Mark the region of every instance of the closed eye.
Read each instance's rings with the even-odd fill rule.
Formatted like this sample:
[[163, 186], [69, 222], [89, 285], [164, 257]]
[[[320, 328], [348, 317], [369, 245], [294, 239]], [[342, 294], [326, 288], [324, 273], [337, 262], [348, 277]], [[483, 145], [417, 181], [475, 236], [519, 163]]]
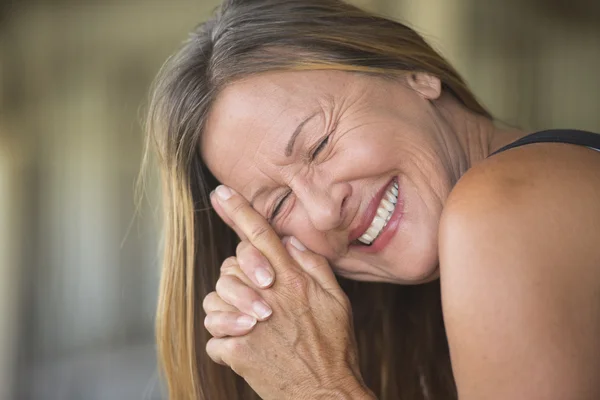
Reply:
[[310, 159], [311, 157], [311, 161], [315, 159], [321, 151], [325, 148], [329, 141], [330, 135], [327, 135], [319, 144], [312, 153]]
[[289, 190], [277, 203], [274, 209], [269, 218], [269, 223], [272, 223], [273, 221], [281, 210], [285, 202], [288, 198], [292, 192]]
[[[275, 219], [292, 192], [290, 189], [284, 196], [282, 199], [278, 201], [276, 205], [268, 220], [270, 224]], [[329, 142], [330, 134], [323, 139], [313, 151], [310, 156], [311, 161], [315, 159], [322, 150], [324, 150], [328, 143]]]

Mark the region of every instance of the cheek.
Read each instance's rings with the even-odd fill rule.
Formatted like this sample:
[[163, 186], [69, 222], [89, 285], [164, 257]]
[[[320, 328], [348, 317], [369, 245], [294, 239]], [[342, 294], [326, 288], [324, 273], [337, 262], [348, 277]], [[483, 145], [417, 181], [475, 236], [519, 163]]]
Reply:
[[[378, 132], [367, 132], [359, 136], [353, 137], [346, 142], [340, 152], [338, 165], [343, 164], [338, 167], [346, 170], [341, 172], [343, 176], [353, 175], [353, 177], [367, 177], [379, 174], [390, 168], [395, 168], [398, 158], [403, 150], [401, 144], [400, 136], [388, 131]], [[353, 174], [348, 174], [348, 171], [353, 171]]]

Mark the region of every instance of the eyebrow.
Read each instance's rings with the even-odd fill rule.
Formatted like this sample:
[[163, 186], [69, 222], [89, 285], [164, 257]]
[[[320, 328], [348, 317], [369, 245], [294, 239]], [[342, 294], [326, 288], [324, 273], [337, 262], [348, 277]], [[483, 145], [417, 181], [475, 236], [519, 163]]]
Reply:
[[314, 113], [303, 120], [297, 127], [295, 131], [291, 135], [286, 147], [285, 154], [288, 158], [292, 155], [294, 146], [297, 138], [302, 131], [304, 125], [317, 115], [319, 113]]
[[[286, 157], [290, 157], [292, 155], [294, 147], [296, 140], [301, 132], [306, 123], [307, 123], [313, 118], [318, 115], [318, 111], [307, 117], [302, 121], [299, 124], [295, 130], [290, 137], [287, 144], [285, 149], [285, 153]], [[254, 203], [258, 197], [262, 195], [269, 188], [263, 186], [253, 195], [250, 201], [250, 205], [254, 208]]]

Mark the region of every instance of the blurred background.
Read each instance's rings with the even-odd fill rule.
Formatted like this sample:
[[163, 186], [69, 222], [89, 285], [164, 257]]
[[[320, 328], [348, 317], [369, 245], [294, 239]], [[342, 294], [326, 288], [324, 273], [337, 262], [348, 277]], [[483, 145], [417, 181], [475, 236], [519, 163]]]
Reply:
[[[219, 2], [215, 0], [58, 0], [0, 1], [0, 400], [161, 399], [153, 341], [153, 322], [159, 274], [159, 225], [157, 182], [151, 179], [140, 216], [135, 219], [134, 186], [142, 154], [141, 117], [150, 82], [162, 63], [196, 24], [205, 19]], [[503, 121], [527, 129], [567, 127], [600, 131], [600, 3], [596, 0], [355, 0], [356, 4], [406, 22], [417, 29], [458, 68], [484, 103]]]

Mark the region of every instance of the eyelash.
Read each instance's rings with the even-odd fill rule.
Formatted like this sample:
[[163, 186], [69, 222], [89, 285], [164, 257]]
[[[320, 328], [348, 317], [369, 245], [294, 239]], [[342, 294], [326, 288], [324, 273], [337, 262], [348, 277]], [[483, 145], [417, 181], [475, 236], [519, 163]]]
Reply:
[[274, 219], [278, 214], [280, 210], [291, 193], [291, 190], [287, 192], [286, 193], [280, 201], [279, 201], [271, 214], [270, 219], [269, 217], [269, 222], [272, 222]]
[[[330, 134], [322, 140], [310, 155], [310, 161], [314, 160], [318, 155], [326, 146], [329, 142]], [[287, 199], [291, 193], [289, 190], [282, 199], [278, 202], [270, 216], [269, 220], [272, 221], [276, 217], [284, 203]]]
[[310, 157], [311, 161], [315, 159], [318, 155], [325, 147], [328, 143], [329, 141], [330, 135], [327, 135], [319, 144], [311, 154]]

